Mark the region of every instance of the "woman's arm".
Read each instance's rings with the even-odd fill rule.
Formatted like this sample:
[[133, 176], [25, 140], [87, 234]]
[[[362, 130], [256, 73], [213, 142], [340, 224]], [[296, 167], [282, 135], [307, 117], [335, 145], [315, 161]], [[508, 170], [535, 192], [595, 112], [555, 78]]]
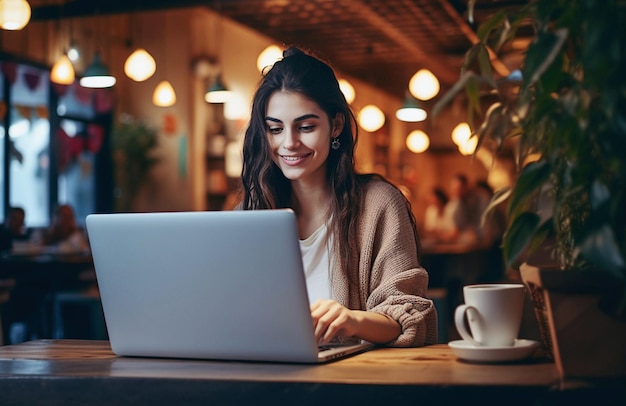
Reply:
[[318, 343], [323, 344], [330, 342], [335, 336], [355, 336], [372, 343], [379, 344], [383, 344], [391, 341], [398, 337], [401, 332], [401, 325], [390, 317], [379, 313], [356, 310], [350, 310], [333, 300], [320, 300], [311, 305], [311, 314], [313, 319], [315, 332]]

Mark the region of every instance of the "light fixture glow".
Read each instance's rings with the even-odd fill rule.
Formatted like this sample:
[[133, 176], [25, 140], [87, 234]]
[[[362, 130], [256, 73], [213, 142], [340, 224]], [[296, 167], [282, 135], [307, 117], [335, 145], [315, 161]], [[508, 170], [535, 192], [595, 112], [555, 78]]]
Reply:
[[461, 122], [453, 129], [451, 137], [454, 143], [458, 146], [465, 144], [470, 138], [472, 133], [469, 125], [465, 122]]
[[345, 79], [340, 79], [338, 80], [340, 89], [344, 96], [348, 104], [350, 104], [354, 101], [356, 96], [354, 86], [353, 88], [352, 84]]
[[31, 16], [31, 8], [29, 4], [26, 0], [0, 0], [0, 28], [7, 30], [20, 30], [26, 26], [30, 20]]
[[55, 83], [65, 85], [71, 85], [75, 80], [75, 71], [73, 66], [68, 56], [64, 54], [56, 61], [51, 70], [50, 75], [50, 80]]
[[124, 66], [125, 74], [131, 79], [138, 82], [144, 81], [151, 77], [156, 72], [156, 63], [153, 57], [143, 48], [137, 48], [126, 60]]
[[405, 99], [402, 107], [396, 111], [396, 119], [407, 122], [418, 122], [423, 121], [427, 118], [427, 114], [425, 110], [421, 108], [415, 99], [408, 94]]
[[114, 86], [116, 82], [116, 78], [110, 74], [108, 68], [102, 64], [98, 53], [95, 53], [92, 64], [88, 66], [79, 82], [81, 86], [89, 88], [106, 88]]
[[205, 101], [209, 103], [213, 103], [217, 104], [224, 103], [228, 102], [232, 96], [232, 92], [227, 89], [223, 83], [221, 79], [221, 75], [217, 75], [217, 76], [212, 86], [210, 86], [205, 95]]
[[360, 110], [358, 117], [359, 126], [363, 129], [369, 132], [374, 132], [380, 129], [384, 125], [385, 121], [385, 116], [383, 112], [377, 106], [373, 105], [367, 105]]
[[474, 136], [468, 139], [463, 143], [459, 144], [458, 147], [459, 151], [464, 155], [471, 155], [475, 152], [478, 142], [478, 137]]
[[174, 105], [176, 102], [176, 95], [173, 87], [168, 81], [164, 80], [159, 83], [156, 87], [153, 93], [153, 104], [160, 107], [168, 107]]
[[417, 153], [421, 153], [427, 150], [430, 145], [430, 140], [427, 134], [420, 130], [413, 131], [407, 136], [406, 141], [407, 148], [412, 152]]
[[282, 49], [276, 45], [270, 45], [263, 50], [259, 55], [257, 59], [257, 68], [262, 74], [265, 69], [272, 67], [274, 63], [281, 59], [282, 59], [283, 53]]
[[432, 99], [434, 97], [439, 93], [440, 87], [439, 81], [433, 73], [426, 69], [421, 69], [413, 75], [409, 82], [409, 90], [412, 95], [418, 99], [424, 101]]
[[73, 44], [70, 44], [70, 48], [68, 50], [67, 55], [70, 60], [70, 61], [75, 62], [80, 58], [80, 52], [75, 44], [71, 43]]

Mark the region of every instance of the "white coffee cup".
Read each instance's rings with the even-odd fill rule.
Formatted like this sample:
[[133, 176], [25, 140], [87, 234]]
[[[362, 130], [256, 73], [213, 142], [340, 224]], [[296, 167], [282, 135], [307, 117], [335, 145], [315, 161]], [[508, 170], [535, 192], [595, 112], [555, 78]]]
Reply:
[[[465, 303], [457, 307], [455, 311], [455, 324], [459, 333], [464, 340], [476, 346], [493, 347], [502, 347], [513, 346], [520, 330], [524, 303], [524, 285], [520, 284], [481, 284], [463, 286], [463, 292]], [[468, 331], [465, 321], [467, 315]]]

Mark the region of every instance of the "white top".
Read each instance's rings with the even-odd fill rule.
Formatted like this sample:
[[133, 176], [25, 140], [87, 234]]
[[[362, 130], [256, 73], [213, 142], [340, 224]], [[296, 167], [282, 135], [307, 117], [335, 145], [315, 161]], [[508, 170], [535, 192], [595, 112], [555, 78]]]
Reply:
[[330, 276], [331, 262], [329, 254], [330, 238], [327, 240], [328, 229], [325, 223], [305, 240], [300, 240], [300, 246], [304, 269], [309, 300], [311, 304], [318, 300], [331, 298], [330, 283]]

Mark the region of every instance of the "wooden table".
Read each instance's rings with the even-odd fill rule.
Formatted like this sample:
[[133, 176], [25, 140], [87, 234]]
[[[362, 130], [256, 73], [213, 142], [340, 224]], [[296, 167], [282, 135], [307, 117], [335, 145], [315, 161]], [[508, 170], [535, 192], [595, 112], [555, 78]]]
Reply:
[[374, 404], [386, 405], [403, 404], [507, 404], [554, 404], [563, 402], [608, 399], [619, 401], [625, 399], [624, 387], [613, 382], [560, 382], [554, 364], [541, 356], [517, 363], [503, 364], [474, 364], [458, 361], [447, 345], [435, 345], [423, 348], [401, 349], [381, 348], [325, 365], [275, 364], [268, 363], [117, 357], [111, 351], [107, 341], [39, 340], [0, 348], [0, 404], [55, 405], [89, 404], [275, 404], [279, 405]]

